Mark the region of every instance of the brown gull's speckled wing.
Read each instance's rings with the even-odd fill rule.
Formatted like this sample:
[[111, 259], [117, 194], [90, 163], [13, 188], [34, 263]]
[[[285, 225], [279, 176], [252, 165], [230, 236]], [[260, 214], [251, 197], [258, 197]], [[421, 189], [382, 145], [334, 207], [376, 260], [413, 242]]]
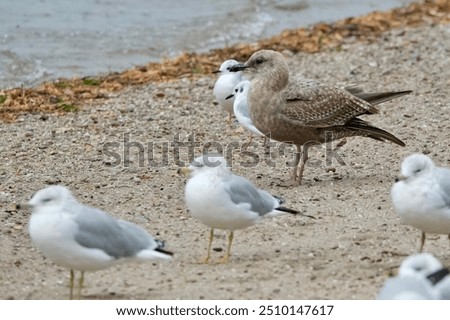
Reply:
[[303, 126], [315, 127], [319, 128], [344, 125], [353, 118], [363, 114], [374, 114], [380, 111], [369, 103], [351, 94], [349, 91], [323, 85], [313, 80], [298, 77], [290, 80], [288, 86], [282, 93], [286, 103], [285, 108], [281, 112], [288, 118]]

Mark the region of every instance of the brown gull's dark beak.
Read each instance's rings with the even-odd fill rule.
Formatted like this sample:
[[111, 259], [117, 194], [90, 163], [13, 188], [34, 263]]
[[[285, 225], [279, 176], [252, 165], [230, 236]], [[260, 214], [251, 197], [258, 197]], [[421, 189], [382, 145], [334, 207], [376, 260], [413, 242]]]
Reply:
[[246, 64], [239, 63], [239, 64], [234, 65], [231, 67], [229, 69], [230, 72], [237, 72], [245, 70], [247, 67], [248, 69], [248, 67], [244, 65]]

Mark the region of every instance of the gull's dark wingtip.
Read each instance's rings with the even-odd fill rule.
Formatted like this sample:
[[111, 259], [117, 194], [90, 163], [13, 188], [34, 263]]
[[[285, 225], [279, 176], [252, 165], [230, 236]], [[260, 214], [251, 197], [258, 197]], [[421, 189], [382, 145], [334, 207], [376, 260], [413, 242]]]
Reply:
[[299, 211], [285, 207], [281, 206], [279, 207], [277, 207], [276, 210], [279, 211], [285, 212], [287, 213], [296, 214], [300, 213]]
[[436, 284], [442, 280], [449, 275], [450, 272], [449, 269], [444, 267], [431, 274], [427, 276], [427, 279], [431, 281], [434, 284]]
[[279, 207], [277, 207], [276, 210], [292, 214], [297, 214], [306, 217], [314, 219], [317, 219], [313, 216], [312, 216], [302, 213], [299, 211], [292, 209], [281, 206]]
[[155, 248], [154, 251], [158, 251], [157, 252], [171, 256], [175, 255], [173, 254], [175, 253], [166, 250], [162, 248], [158, 247], [159, 248]]

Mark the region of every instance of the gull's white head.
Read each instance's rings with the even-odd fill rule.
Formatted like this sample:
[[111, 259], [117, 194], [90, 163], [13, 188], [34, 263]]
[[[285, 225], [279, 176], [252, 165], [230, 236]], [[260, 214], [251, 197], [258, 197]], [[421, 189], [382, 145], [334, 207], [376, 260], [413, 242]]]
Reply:
[[398, 180], [407, 180], [407, 179], [419, 177], [430, 172], [434, 167], [432, 160], [427, 156], [423, 154], [414, 154], [405, 158], [402, 163], [401, 168], [401, 177], [398, 178]]
[[247, 80], [245, 80], [240, 82], [235, 86], [235, 87], [233, 91], [235, 96], [240, 95], [247, 95], [250, 88], [251, 82]]
[[422, 253], [407, 257], [401, 264], [398, 272], [399, 276], [412, 275], [419, 274], [425, 276], [425, 277], [443, 267], [440, 261], [431, 254], [427, 253]]
[[245, 96], [247, 95], [250, 88], [251, 82], [247, 80], [246, 80], [239, 82], [234, 88], [232, 93], [224, 99], [226, 99], [227, 100], [234, 97], [234, 98]]
[[193, 176], [200, 173], [209, 172], [230, 172], [229, 168], [227, 167], [227, 163], [224, 157], [218, 154], [205, 154], [194, 159], [188, 167], [180, 168], [178, 171], [179, 173], [188, 174], [190, 173]]
[[37, 209], [42, 207], [55, 206], [61, 206], [67, 201], [74, 201], [73, 196], [67, 188], [62, 186], [54, 185], [55, 186], [50, 186], [40, 190], [33, 194], [29, 202], [28, 201], [28, 206], [33, 209]]
[[215, 71], [215, 73], [222, 73], [220, 74], [230, 73], [231, 71], [230, 72], [231, 67], [232, 67], [239, 64], [239, 62], [235, 60], [231, 59], [223, 62], [219, 69], [220, 70]]

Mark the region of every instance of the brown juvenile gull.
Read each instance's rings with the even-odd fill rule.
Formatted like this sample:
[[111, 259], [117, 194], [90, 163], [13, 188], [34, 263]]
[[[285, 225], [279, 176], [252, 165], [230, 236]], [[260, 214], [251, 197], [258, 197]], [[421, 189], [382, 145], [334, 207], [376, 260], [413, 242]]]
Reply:
[[406, 146], [403, 142], [390, 133], [371, 125], [357, 116], [367, 114], [375, 114], [380, 112], [374, 105], [411, 93], [411, 91], [368, 93], [356, 86], [343, 89], [324, 85], [316, 81], [299, 77], [290, 77], [287, 62], [281, 53], [270, 50], [256, 51], [244, 64], [235, 65], [230, 70], [235, 72], [243, 71], [243, 75], [251, 81], [251, 87], [248, 94], [248, 102], [251, 119], [258, 130], [275, 140], [294, 144], [297, 148], [293, 177], [300, 185], [305, 164], [308, 158], [308, 149], [311, 145], [324, 143], [352, 136], [362, 136], [381, 141], [389, 141], [401, 146]]

